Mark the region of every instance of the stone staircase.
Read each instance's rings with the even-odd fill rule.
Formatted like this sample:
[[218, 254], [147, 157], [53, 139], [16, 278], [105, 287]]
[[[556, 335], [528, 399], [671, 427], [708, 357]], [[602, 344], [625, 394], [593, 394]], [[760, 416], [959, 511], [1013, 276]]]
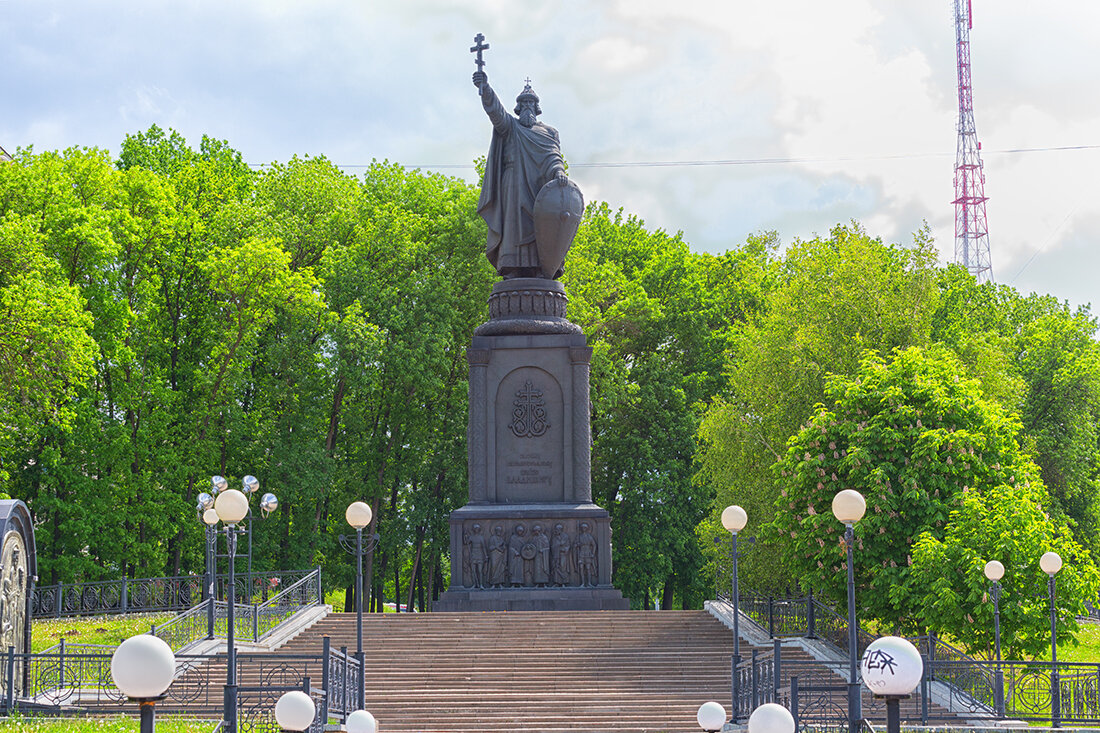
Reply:
[[[705, 611], [602, 611], [598, 612], [503, 612], [364, 615], [363, 631], [367, 673], [366, 706], [379, 721], [380, 730], [426, 733], [462, 733], [466, 731], [615, 731], [681, 733], [700, 731], [694, 716], [700, 704], [712, 699], [729, 708], [731, 633]], [[290, 654], [318, 651], [322, 636], [329, 636], [334, 647], [355, 648], [355, 614], [332, 614], [276, 652]]]

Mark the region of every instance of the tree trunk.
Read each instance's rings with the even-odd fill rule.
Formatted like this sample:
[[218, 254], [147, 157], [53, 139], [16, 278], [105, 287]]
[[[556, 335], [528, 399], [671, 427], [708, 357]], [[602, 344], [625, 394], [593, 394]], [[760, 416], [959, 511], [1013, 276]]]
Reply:
[[[420, 573], [420, 564], [425, 528], [421, 526], [417, 528], [417, 539], [414, 558], [414, 562], [410, 574], [410, 578], [408, 596], [406, 606], [407, 611], [411, 611], [416, 589], [416, 581]], [[422, 596], [420, 606], [422, 607]]]

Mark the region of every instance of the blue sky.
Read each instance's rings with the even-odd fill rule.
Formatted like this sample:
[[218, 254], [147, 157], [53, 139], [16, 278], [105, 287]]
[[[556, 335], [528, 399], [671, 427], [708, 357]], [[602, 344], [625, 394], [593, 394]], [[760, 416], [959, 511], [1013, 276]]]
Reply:
[[[510, 0], [298, 1], [0, 0], [0, 146], [48, 150], [83, 144], [117, 151], [124, 136], [155, 124], [176, 129], [196, 144], [203, 133], [227, 140], [255, 165], [300, 155], [323, 155], [353, 173], [374, 158], [430, 167], [473, 181], [472, 160], [486, 150], [490, 131], [471, 82], [473, 35], [487, 36], [486, 71], [502, 98], [514, 98], [528, 75], [542, 100], [543, 121], [558, 128], [572, 175], [589, 200], [604, 200], [644, 219], [650, 227], [681, 232], [695, 250], [717, 252], [736, 246], [756, 231], [775, 230], [785, 243], [854, 219], [888, 241], [905, 242], [927, 220], [945, 260], [953, 255], [953, 172], [957, 115], [954, 32], [951, 0], [831, 0], [713, 1]], [[1100, 301], [1096, 272], [1100, 224], [1100, 59], [1092, 37], [1100, 24], [1100, 3], [1072, 0], [1052, 4], [1021, 0], [973, 0], [974, 25], [971, 35], [975, 114], [985, 165], [989, 228], [995, 279], [1023, 290], [1050, 293], [1077, 304]], [[644, 166], [638, 163], [736, 161], [730, 164]], [[1005, 151], [1072, 146], [1079, 150]]]

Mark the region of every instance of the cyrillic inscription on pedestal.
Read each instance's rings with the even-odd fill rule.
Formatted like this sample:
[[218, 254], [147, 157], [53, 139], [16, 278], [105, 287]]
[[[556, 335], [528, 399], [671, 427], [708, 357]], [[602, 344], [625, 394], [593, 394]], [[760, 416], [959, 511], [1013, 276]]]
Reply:
[[510, 372], [500, 383], [496, 399], [497, 501], [503, 503], [518, 503], [560, 501], [564, 500], [563, 473], [560, 463], [563, 452], [563, 396], [559, 384], [550, 374], [538, 368], [524, 367]]

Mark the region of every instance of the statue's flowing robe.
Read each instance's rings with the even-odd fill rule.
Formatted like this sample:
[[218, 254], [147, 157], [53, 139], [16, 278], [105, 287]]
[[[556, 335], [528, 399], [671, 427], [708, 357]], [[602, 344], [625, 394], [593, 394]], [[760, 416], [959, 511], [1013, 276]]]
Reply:
[[528, 128], [505, 109], [487, 82], [482, 87], [482, 104], [493, 125], [493, 133], [488, 154], [478, 210], [488, 227], [486, 255], [491, 263], [501, 274], [508, 268], [536, 268], [539, 264], [534, 242], [533, 212], [535, 199], [543, 185], [564, 169], [557, 130], [539, 122]]

